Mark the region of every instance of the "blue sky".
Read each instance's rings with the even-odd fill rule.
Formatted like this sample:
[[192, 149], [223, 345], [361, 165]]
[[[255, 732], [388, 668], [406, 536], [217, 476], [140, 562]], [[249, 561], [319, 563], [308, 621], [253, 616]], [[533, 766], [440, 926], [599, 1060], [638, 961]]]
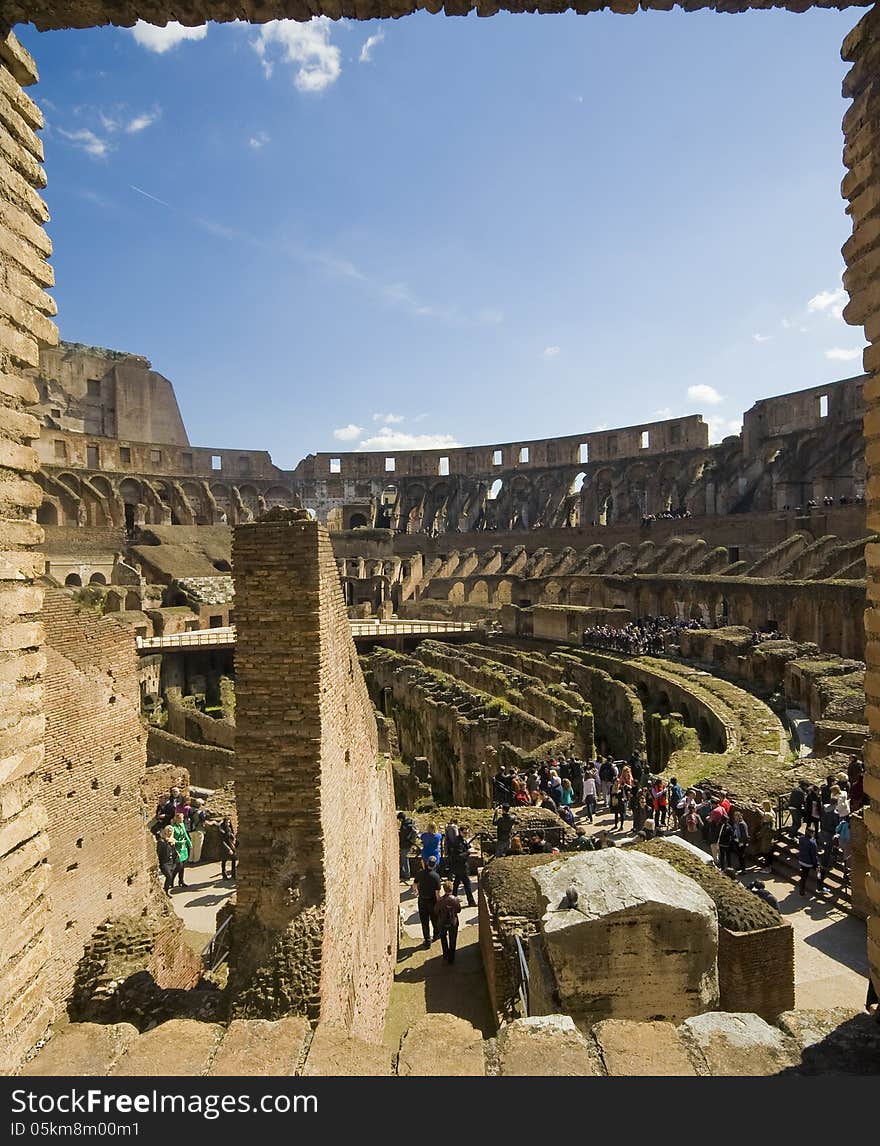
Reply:
[[192, 442], [215, 447], [266, 448], [283, 467], [317, 450], [469, 444], [574, 433], [698, 411], [711, 421], [713, 440], [737, 429], [742, 411], [759, 398], [861, 373], [862, 330], [842, 322], [841, 249], [851, 230], [841, 197], [842, 39], [862, 13], [814, 10], [799, 16], [773, 10], [740, 15], [661, 13], [449, 18], [422, 13], [399, 21], [210, 26], [183, 40], [174, 27], [17, 34], [37, 59], [42, 82], [32, 91], [46, 113], [46, 164], [61, 337], [145, 354], [174, 384]]

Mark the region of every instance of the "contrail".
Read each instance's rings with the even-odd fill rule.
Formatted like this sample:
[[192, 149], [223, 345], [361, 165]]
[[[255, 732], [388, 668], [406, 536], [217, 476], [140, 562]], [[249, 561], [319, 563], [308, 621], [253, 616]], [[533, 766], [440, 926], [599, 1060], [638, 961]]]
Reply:
[[134, 185], [130, 185], [131, 189], [145, 197], [165, 207], [173, 210], [172, 205], [161, 199], [149, 193]]

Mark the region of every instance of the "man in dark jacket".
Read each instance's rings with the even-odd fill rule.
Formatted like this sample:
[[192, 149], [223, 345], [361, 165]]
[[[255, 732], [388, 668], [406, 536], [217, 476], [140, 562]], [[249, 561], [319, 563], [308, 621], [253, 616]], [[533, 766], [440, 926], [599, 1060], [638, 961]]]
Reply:
[[467, 899], [468, 905], [472, 907], [476, 906], [470, 879], [470, 857], [471, 839], [469, 835], [470, 828], [466, 825], [461, 825], [452, 849], [449, 855], [451, 870], [453, 877], [452, 895], [458, 895], [459, 883], [463, 886]]
[[414, 884], [417, 894], [417, 901], [418, 911], [423, 933], [425, 947], [430, 947], [432, 941], [438, 938], [435, 915], [436, 905], [442, 884], [437, 869], [437, 862], [435, 856], [431, 856], [427, 859], [425, 868], [415, 877]]
[[798, 891], [801, 896], [806, 896], [806, 883], [810, 870], [817, 870], [819, 861], [818, 850], [812, 828], [809, 824], [800, 838], [798, 846], [798, 860], [800, 872], [800, 878]]

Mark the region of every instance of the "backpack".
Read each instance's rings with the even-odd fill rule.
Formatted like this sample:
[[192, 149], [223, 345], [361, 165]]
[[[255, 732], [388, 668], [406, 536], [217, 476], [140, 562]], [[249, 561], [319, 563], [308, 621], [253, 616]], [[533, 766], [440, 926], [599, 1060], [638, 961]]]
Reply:
[[404, 846], [411, 847], [415, 845], [419, 840], [419, 835], [414, 821], [410, 818], [406, 818], [403, 822], [401, 832], [401, 839]]

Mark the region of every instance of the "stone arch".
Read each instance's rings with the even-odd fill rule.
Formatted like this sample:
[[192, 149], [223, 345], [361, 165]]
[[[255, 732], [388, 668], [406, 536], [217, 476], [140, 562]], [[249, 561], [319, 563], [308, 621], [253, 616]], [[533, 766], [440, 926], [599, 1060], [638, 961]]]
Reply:
[[447, 599], [450, 603], [457, 604], [463, 604], [465, 601], [465, 587], [463, 581], [457, 581], [452, 586], [449, 591]]
[[89, 582], [90, 585], [106, 585], [107, 583], [105, 575], [100, 572], [95, 572], [90, 575]]
[[48, 497], [44, 494], [43, 501], [37, 511], [37, 523], [44, 526], [57, 526], [63, 523], [63, 511], [60, 507], [60, 503], [57, 499]]
[[71, 573], [66, 576], [64, 583], [66, 587], [82, 587], [82, 579], [80, 575], [76, 573]]
[[468, 603], [478, 605], [489, 605], [489, 592], [487, 582], [480, 578], [471, 588], [468, 597]]
[[124, 594], [122, 590], [110, 588], [104, 598], [103, 611], [106, 613], [122, 611], [124, 599]]
[[365, 514], [357, 512], [351, 515], [349, 521], [349, 528], [353, 529], [366, 527], [368, 523]]
[[508, 580], [502, 580], [496, 585], [493, 600], [493, 604], [497, 606], [511, 603], [512, 599], [512, 582]]
[[140, 611], [142, 607], [142, 603], [140, 595], [136, 590], [128, 590], [125, 594], [125, 599], [124, 603], [126, 611]]
[[[290, 508], [294, 506], [296, 500], [294, 494], [289, 488], [279, 485], [272, 485], [265, 491], [264, 498], [267, 508], [281, 507], [284, 508]], [[259, 497], [258, 499], [258, 509], [259, 508]]]

